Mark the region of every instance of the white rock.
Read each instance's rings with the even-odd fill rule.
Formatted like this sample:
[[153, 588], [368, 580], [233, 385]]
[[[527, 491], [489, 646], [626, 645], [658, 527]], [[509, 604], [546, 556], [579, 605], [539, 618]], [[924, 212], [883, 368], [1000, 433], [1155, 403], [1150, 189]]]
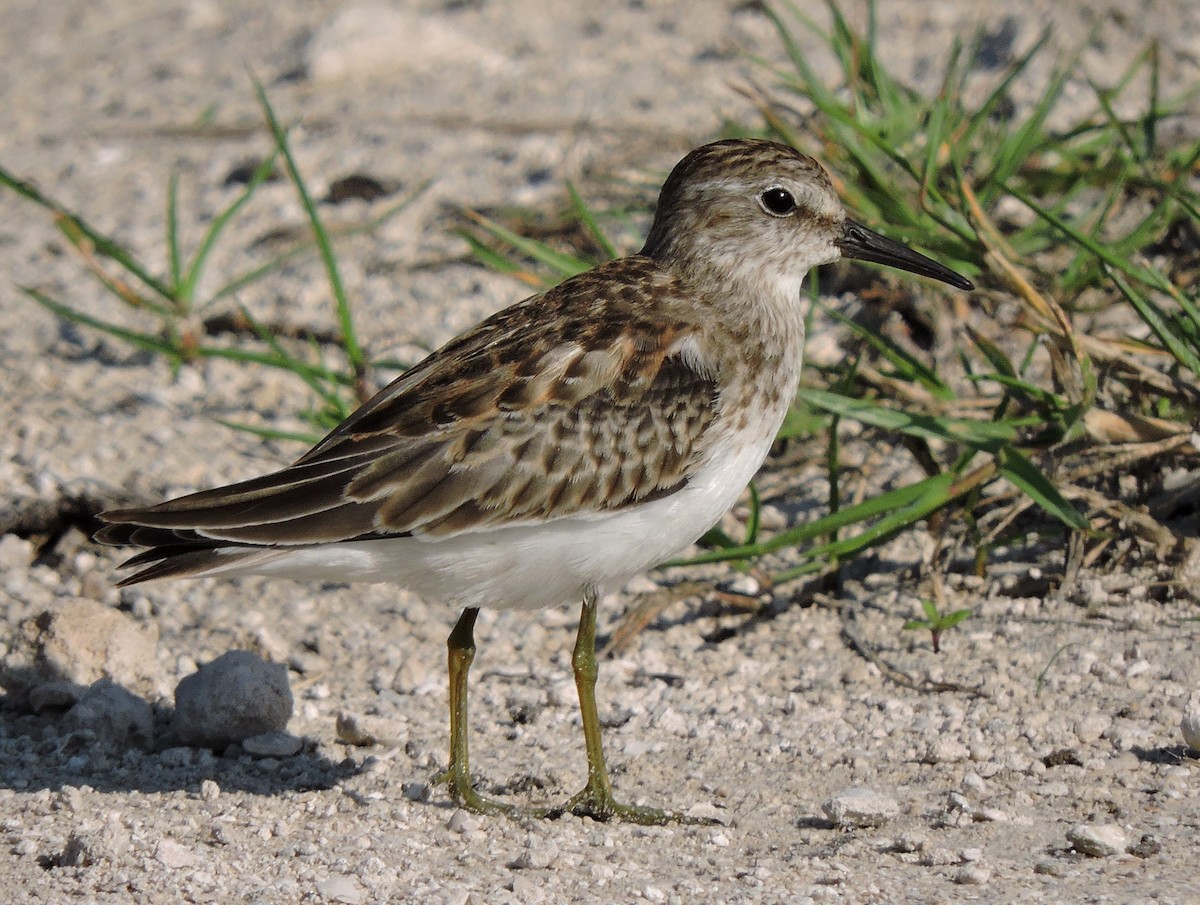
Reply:
[[1191, 749], [1200, 750], [1200, 690], [1191, 695], [1185, 706], [1180, 723], [1180, 730], [1184, 741]]
[[954, 763], [965, 761], [970, 757], [970, 750], [957, 739], [945, 736], [940, 736], [930, 742], [925, 751], [922, 760], [925, 764]]
[[121, 611], [86, 598], [71, 598], [25, 622], [11, 645], [11, 653], [5, 657], [4, 670], [8, 675], [21, 677], [21, 682], [9, 691], [29, 696], [38, 685], [67, 682], [86, 687], [100, 679], [109, 679], [143, 696], [156, 696], [162, 688], [156, 650], [158, 639], [158, 626], [140, 624]]
[[866, 827], [881, 826], [899, 813], [899, 804], [891, 797], [867, 788], [853, 787], [842, 790], [822, 805], [823, 812], [838, 826]]
[[187, 744], [217, 748], [270, 732], [283, 731], [292, 713], [293, 699], [288, 683], [287, 667], [282, 664], [269, 663], [246, 651], [230, 651], [186, 677], [177, 686], [175, 694], [176, 709], [171, 728], [179, 740]]
[[197, 855], [190, 849], [175, 841], [168, 839], [164, 839], [159, 842], [155, 850], [155, 858], [164, 865], [170, 868], [184, 868], [192, 866], [199, 860]]
[[1094, 857], [1108, 857], [1124, 853], [1128, 845], [1128, 839], [1123, 829], [1115, 824], [1078, 824], [1067, 831], [1067, 839], [1076, 851]]
[[992, 870], [973, 864], [969, 864], [958, 871], [954, 877], [954, 883], [961, 885], [985, 885], [990, 881], [992, 874]]
[[329, 900], [347, 905], [358, 905], [366, 900], [366, 891], [355, 877], [344, 875], [337, 875], [317, 882], [316, 887], [319, 894]]

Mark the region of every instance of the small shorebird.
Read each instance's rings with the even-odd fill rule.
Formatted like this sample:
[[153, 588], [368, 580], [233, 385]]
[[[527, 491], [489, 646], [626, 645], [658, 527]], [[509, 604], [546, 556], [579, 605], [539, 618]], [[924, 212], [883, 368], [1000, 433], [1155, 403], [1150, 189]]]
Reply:
[[470, 783], [467, 732], [467, 683], [479, 607], [536, 608], [583, 600], [573, 659], [588, 761], [587, 786], [560, 808], [541, 810], [658, 823], [679, 815], [615, 802], [605, 765], [595, 695], [596, 603], [635, 575], [681, 552], [720, 519], [760, 467], [796, 393], [805, 342], [801, 284], [809, 269], [845, 257], [886, 264], [970, 290], [972, 283], [947, 268], [848, 219], [821, 165], [788, 146], [754, 139], [710, 143], [691, 152], [676, 166], [663, 187], [650, 234], [641, 252], [603, 265], [501, 311], [433, 353], [376, 395], [294, 464], [272, 474], [143, 508], [103, 512], [99, 541], [150, 547], [124, 564], [144, 567], [121, 584], [168, 577], [258, 574], [291, 578], [394, 582], [463, 612], [449, 636], [450, 756], [444, 779], [458, 804], [480, 812], [514, 812], [516, 806], [483, 798]]

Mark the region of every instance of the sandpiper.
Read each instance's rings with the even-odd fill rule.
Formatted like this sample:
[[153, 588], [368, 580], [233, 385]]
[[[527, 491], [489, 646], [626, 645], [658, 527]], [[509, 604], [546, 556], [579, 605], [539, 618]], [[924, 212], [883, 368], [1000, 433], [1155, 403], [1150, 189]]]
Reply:
[[484, 813], [517, 812], [515, 805], [483, 798], [471, 785], [467, 732], [467, 678], [475, 650], [473, 632], [479, 608], [537, 608], [583, 600], [573, 659], [588, 761], [586, 786], [561, 807], [541, 811], [656, 823], [679, 817], [668, 811], [616, 803], [606, 771], [595, 695], [597, 602], [635, 575], [683, 551], [720, 519], [759, 469], [796, 393], [805, 341], [801, 283], [811, 268], [845, 257], [890, 265], [967, 290], [974, 287], [961, 275], [849, 219], [818, 162], [785, 145], [759, 140], [728, 140], [705, 145], [684, 156], [664, 184], [648, 239], [641, 252], [603, 265], [501, 311], [433, 353], [376, 395], [295, 463], [272, 474], [143, 508], [103, 512], [99, 541], [150, 547], [124, 564], [143, 567], [120, 584], [170, 577], [258, 574], [291, 578], [393, 582], [462, 612], [449, 637], [450, 755], [444, 780], [457, 804]]

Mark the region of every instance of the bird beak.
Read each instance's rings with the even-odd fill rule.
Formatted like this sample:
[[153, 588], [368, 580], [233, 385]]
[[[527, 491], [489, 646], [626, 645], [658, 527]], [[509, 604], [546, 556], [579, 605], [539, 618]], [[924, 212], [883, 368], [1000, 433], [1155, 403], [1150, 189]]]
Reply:
[[852, 220], [845, 219], [842, 234], [834, 243], [844, 257], [886, 265], [943, 282], [964, 290], [973, 290], [975, 285], [954, 271], [910, 249], [904, 245], [875, 232]]

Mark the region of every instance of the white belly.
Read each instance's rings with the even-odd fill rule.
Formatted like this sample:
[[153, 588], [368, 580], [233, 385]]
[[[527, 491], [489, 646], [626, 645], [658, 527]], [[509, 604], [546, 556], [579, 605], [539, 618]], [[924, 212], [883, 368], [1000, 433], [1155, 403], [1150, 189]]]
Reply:
[[782, 412], [769, 411], [742, 433], [719, 440], [710, 450], [709, 461], [696, 472], [682, 490], [664, 498], [599, 515], [566, 518], [544, 523], [526, 523], [435, 539], [415, 537], [344, 543], [301, 549], [260, 562], [246, 571], [283, 577], [328, 579], [333, 572], [348, 581], [391, 582], [455, 607], [538, 608], [579, 601], [587, 587], [595, 587], [601, 595], [617, 590], [630, 578], [680, 553], [712, 527], [736, 500], [761, 465], [777, 432]]

